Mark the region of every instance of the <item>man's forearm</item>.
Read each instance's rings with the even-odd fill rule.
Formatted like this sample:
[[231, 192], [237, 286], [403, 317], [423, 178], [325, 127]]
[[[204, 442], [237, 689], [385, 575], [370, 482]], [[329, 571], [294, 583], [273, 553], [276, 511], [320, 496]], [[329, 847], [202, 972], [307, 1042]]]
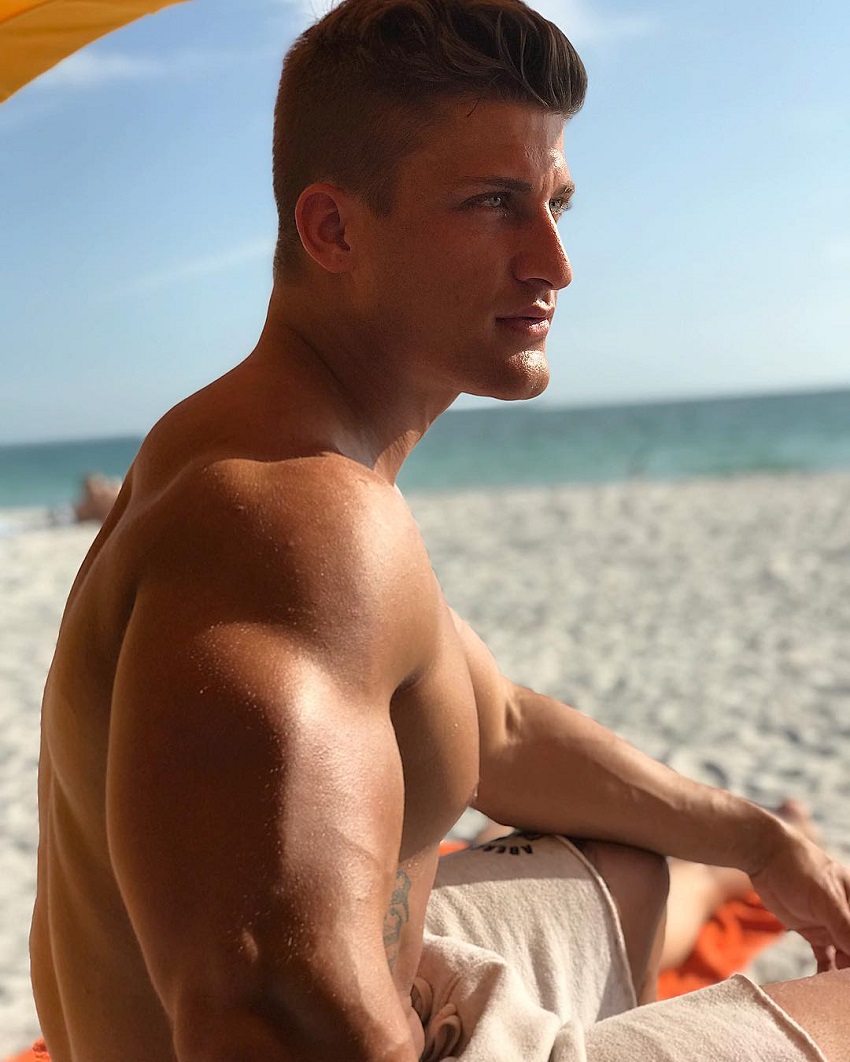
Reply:
[[482, 750], [481, 779], [476, 807], [498, 821], [531, 829], [626, 843], [685, 859], [740, 868], [751, 874], [760, 870], [785, 827], [770, 814], [746, 800], [686, 778], [650, 758], [591, 719], [557, 701], [515, 686], [508, 712], [506, 734], [498, 748]]

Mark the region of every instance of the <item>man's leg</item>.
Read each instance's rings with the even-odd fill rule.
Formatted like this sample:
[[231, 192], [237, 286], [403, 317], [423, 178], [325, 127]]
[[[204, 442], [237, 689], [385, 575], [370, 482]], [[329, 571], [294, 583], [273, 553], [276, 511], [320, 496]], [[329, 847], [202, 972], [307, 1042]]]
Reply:
[[658, 975], [663, 947], [669, 880], [668, 864], [664, 857], [641, 849], [615, 843], [582, 840], [573, 842], [596, 868], [608, 887], [618, 910], [635, 991], [639, 1005], [656, 1000]]
[[691, 955], [703, 926], [715, 911], [727, 901], [745, 896], [751, 891], [752, 887], [749, 877], [741, 871], [672, 859], [669, 861], [670, 873], [670, 886], [667, 909], [666, 930], [659, 969], [665, 970], [680, 966]]
[[850, 969], [819, 974], [803, 979], [763, 986], [763, 990], [813, 1038], [830, 1062], [850, 1062]]

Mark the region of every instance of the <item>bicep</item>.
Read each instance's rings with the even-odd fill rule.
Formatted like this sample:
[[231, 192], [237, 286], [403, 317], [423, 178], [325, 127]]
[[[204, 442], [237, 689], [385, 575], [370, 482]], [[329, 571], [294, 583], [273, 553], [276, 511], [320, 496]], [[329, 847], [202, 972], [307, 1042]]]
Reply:
[[346, 683], [298, 638], [257, 624], [209, 623], [182, 603], [153, 594], [141, 595], [126, 634], [114, 688], [107, 777], [107, 824], [111, 858], [122, 895], [156, 987], [168, 1010], [188, 990], [235, 1003], [243, 995], [272, 995], [302, 980], [311, 962], [331, 986], [335, 963], [380, 962], [381, 922], [396, 870], [403, 808], [402, 770], [384, 692], [349, 675]]

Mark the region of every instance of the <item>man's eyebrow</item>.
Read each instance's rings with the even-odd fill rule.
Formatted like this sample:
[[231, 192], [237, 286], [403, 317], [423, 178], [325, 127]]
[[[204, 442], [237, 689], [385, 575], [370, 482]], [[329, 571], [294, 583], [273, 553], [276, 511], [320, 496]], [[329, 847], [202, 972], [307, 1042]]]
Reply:
[[[532, 183], [511, 177], [496, 175], [485, 175], [478, 177], [468, 177], [459, 182], [461, 187], [473, 185], [484, 185], [506, 191], [512, 191], [523, 194], [530, 194], [533, 190]], [[554, 195], [563, 197], [567, 199], [571, 198], [575, 191], [575, 184], [570, 180], [555, 191]]]

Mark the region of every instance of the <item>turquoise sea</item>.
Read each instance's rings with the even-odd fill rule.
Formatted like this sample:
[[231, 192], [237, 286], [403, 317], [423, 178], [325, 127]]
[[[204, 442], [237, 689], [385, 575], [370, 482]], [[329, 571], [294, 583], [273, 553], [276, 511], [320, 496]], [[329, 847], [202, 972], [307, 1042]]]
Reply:
[[[667, 479], [760, 472], [817, 471], [850, 468], [850, 390], [568, 409], [514, 404], [485, 409], [450, 411], [437, 422], [404, 467], [399, 483], [405, 491], [453, 490], [619, 480], [632, 478]], [[62, 506], [75, 497], [81, 477], [91, 471], [123, 476], [142, 441], [133, 437], [71, 442], [0, 446], [0, 508]]]

